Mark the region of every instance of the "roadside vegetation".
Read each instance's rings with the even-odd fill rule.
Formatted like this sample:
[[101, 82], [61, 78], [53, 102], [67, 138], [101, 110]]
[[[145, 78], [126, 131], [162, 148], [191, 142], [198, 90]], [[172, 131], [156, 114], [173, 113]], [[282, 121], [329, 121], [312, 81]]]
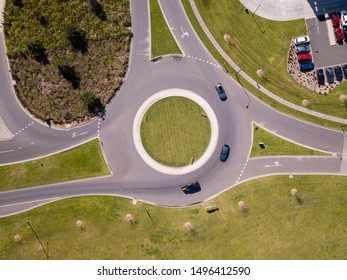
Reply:
[[144, 116], [141, 125], [141, 137], [144, 148], [151, 157], [158, 162], [164, 165], [176, 167], [188, 165], [200, 158], [205, 151], [209, 143], [211, 135], [211, 128], [209, 120], [201, 107], [190, 99], [182, 97], [169, 97], [158, 101], [151, 106]]
[[150, 11], [151, 33], [151, 58], [155, 58], [162, 55], [171, 54], [181, 54], [181, 51], [176, 42], [163, 16], [158, 0], [150, 0]]
[[13, 78], [16, 82], [15, 89], [20, 100], [31, 113], [42, 120], [59, 124], [83, 121], [98, 114], [102, 114], [105, 106], [112, 98], [120, 86], [127, 67], [131, 32], [129, 28], [131, 24], [129, 6], [128, 1], [98, 0], [55, 0], [49, 1], [49, 6], [45, 1], [35, 0], [19, 1], [6, 1], [4, 20], [7, 24], [4, 25], [5, 40]]
[[[345, 106], [342, 106], [338, 96], [331, 93], [325, 96], [311, 91], [298, 84], [286, 71], [287, 56], [291, 38], [296, 37], [303, 34], [305, 30], [305, 22], [301, 20], [286, 22], [279, 22], [271, 21], [260, 18], [255, 15], [253, 19], [251, 14], [246, 14], [244, 7], [240, 2], [235, 0], [229, 1], [224, 0], [219, 2], [212, 6], [211, 1], [195, 0], [196, 3], [203, 18], [209, 29], [225, 52], [249, 75], [260, 84], [267, 88], [279, 96], [295, 104], [302, 106], [303, 99], [309, 100], [310, 104], [308, 108], [317, 111], [338, 117], [344, 118], [346, 113]], [[244, 79], [240, 78], [243, 86], [273, 107], [289, 114], [315, 123], [332, 127], [339, 128], [340, 124], [324, 120], [296, 111], [278, 103], [265, 95], [247, 83]], [[199, 36], [210, 51], [224, 68], [234, 77], [235, 72], [219, 54], [204, 33], [196, 19], [188, 0], [181, 0], [193, 25]], [[247, 26], [247, 32], [244, 32], [244, 26]], [[264, 71], [259, 76], [260, 69]], [[337, 90], [342, 86], [338, 86]]]
[[314, 155], [330, 155], [330, 154], [311, 149], [289, 141], [273, 134], [267, 131], [257, 124], [253, 124], [253, 142], [250, 157], [272, 156], [283, 155], [305, 155], [309, 156]]
[[[295, 176], [291, 179], [286, 176], [274, 176], [245, 183], [236, 187], [205, 203], [186, 208], [164, 208], [138, 202], [135, 206], [129, 203], [129, 199], [112, 197], [90, 197], [72, 198], [48, 204], [24, 213], [0, 219], [1, 236], [0, 241], [0, 259], [6, 260], [31, 259], [45, 259], [46, 257], [32, 231], [25, 224], [7, 236], [6, 233], [28, 220], [48, 252], [50, 259], [121, 259], [137, 260], [194, 259], [200, 260], [231, 259], [332, 260], [345, 259], [347, 246], [346, 213], [347, 198], [346, 177], [320, 176]], [[219, 210], [209, 214], [205, 208], [214, 203]]]
[[0, 176], [1, 184], [0, 191], [11, 190], [26, 187], [35, 186], [60, 182], [106, 175], [110, 174], [109, 170], [103, 156], [100, 146], [99, 140], [96, 139], [70, 150], [54, 155], [26, 162], [4, 166], [0, 166]]

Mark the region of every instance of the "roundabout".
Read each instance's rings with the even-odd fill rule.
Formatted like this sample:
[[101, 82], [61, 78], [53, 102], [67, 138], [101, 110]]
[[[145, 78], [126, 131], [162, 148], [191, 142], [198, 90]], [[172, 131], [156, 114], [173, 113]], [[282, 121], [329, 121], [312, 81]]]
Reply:
[[[212, 108], [207, 101], [197, 94], [192, 91], [176, 88], [161, 91], [148, 98], [140, 107], [135, 116], [133, 124], [133, 133], [134, 143], [137, 151], [143, 160], [150, 166], [157, 171], [165, 174], [174, 175], [181, 175], [189, 173], [200, 168], [203, 164], [207, 162], [213, 153], [216, 147], [218, 139], [219, 129], [217, 118]], [[164, 100], [171, 97], [176, 97], [187, 98], [189, 99], [201, 107], [206, 116], [209, 121], [210, 125], [211, 136], [206, 149], [205, 148], [202, 156], [191, 161], [189, 165], [173, 167], [165, 165], [153, 159], [153, 156], [150, 156], [143, 144], [143, 140], [141, 137], [141, 125], [147, 112], [151, 109], [154, 104], [158, 104], [157, 102]]]

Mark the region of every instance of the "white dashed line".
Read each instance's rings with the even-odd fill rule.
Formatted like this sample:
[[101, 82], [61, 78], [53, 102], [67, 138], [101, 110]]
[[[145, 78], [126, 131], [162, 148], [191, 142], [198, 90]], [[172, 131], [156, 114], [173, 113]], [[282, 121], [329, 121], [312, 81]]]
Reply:
[[212, 62], [196, 57], [194, 57], [189, 55], [186, 57], [191, 58], [197, 60], [204, 63], [209, 64], [217, 68], [222, 69], [220, 66]]
[[34, 122], [32, 122], [30, 123], [23, 128], [21, 129], [17, 132], [16, 132], [14, 136], [16, 136], [23, 131], [32, 125]]

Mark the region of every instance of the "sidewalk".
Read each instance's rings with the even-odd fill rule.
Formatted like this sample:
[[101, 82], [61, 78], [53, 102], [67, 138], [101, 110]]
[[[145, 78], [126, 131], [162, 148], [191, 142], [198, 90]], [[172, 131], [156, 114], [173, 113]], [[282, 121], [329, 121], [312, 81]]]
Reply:
[[[257, 88], [269, 97], [282, 104], [288, 107], [301, 112], [317, 117], [331, 121], [340, 123], [347, 124], [347, 120], [340, 118], [328, 115], [307, 109], [289, 102], [280, 97], [276, 95], [259, 84], [244, 72], [242, 70], [224, 51], [220, 46], [208, 29], [203, 20], [195, 4], [194, 0], [189, 0], [190, 4], [197, 19], [199, 23], [204, 31], [206, 35], [217, 50], [230, 65], [245, 79], [252, 85]], [[255, 2], [254, 0], [247, 2]], [[242, 2], [244, 0], [239, 0]], [[294, 1], [300, 1], [296, 0]]]

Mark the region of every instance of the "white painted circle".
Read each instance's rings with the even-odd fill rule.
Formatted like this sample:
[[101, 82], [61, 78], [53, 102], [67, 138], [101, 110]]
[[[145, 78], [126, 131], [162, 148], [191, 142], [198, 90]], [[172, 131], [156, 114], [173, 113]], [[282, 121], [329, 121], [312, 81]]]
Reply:
[[[173, 88], [171, 89], [163, 90], [153, 95], [144, 102], [136, 113], [133, 124], [133, 138], [135, 146], [141, 158], [150, 166], [157, 171], [165, 174], [174, 175], [183, 175], [198, 169], [199, 168], [208, 161], [215, 149], [218, 141], [219, 129], [217, 118], [211, 106], [201, 97], [195, 93], [184, 89]], [[200, 105], [207, 115], [209, 119], [211, 128], [211, 138], [208, 147], [202, 156], [196, 161], [193, 164], [181, 167], [169, 167], [161, 164], [151, 158], [144, 148], [142, 143], [140, 130], [143, 117], [149, 108], [155, 103], [163, 98], [172, 97], [172, 96], [185, 97], [190, 99]]]

